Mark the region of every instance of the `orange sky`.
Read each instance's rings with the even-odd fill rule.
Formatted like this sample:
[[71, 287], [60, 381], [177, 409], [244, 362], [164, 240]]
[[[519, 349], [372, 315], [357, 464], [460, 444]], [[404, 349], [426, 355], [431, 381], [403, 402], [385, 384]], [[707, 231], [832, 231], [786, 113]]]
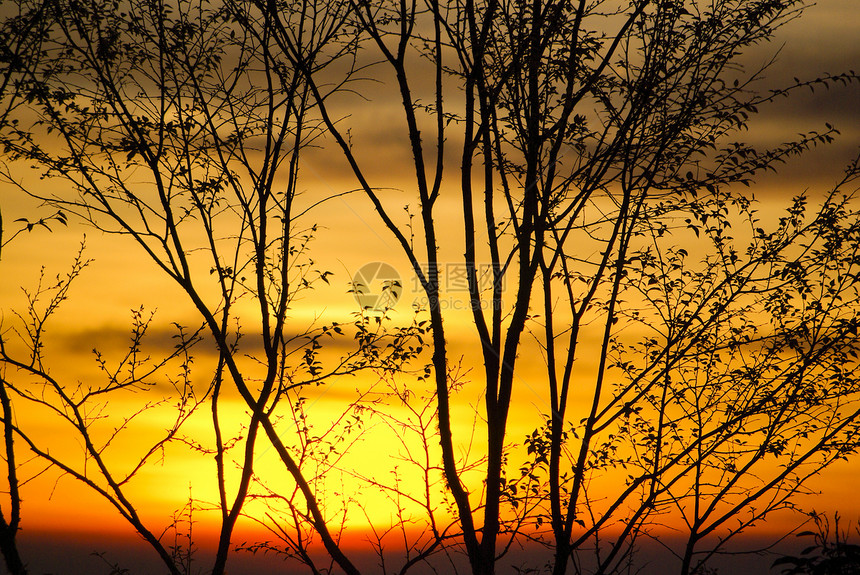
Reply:
[[[194, 315], [180, 293], [126, 238], [108, 237], [73, 220], [67, 228], [55, 227], [51, 234], [41, 229], [20, 237], [4, 249], [0, 263], [0, 305], [4, 329], [15, 321], [10, 310], [23, 308], [22, 287], [34, 287], [41, 265], [49, 277], [65, 271], [86, 234], [86, 256], [94, 260], [78, 281], [49, 329], [46, 347], [53, 375], [72, 382], [94, 377], [93, 346], [115, 354], [121, 351], [132, 309], [157, 310], [153, 348], [155, 354], [171, 345], [169, 322], [193, 323]], [[307, 326], [321, 312], [327, 321], [349, 322], [357, 307], [348, 291], [351, 275], [367, 261], [387, 261], [401, 272], [406, 290], [394, 311], [399, 319], [409, 322], [412, 300], [421, 294], [412, 291], [412, 277], [395, 241], [384, 230], [365, 199], [355, 194], [331, 200], [325, 209], [326, 219], [311, 247], [318, 266], [334, 272], [329, 286], [322, 286], [298, 304], [292, 315], [293, 321]], [[811, 94], [777, 105], [753, 123], [748, 137], [755, 143], [769, 143], [830, 121], [843, 132], [834, 147], [812, 152], [810, 161], [795, 162], [754, 188], [765, 215], [799, 192], [831, 183], [860, 141], [860, 114], [857, 88]], [[790, 76], [818, 70], [838, 71], [860, 63], [860, 28], [854, 0], [823, 0], [801, 20], [788, 24], [779, 37], [787, 43], [773, 73]], [[50, 470], [26, 485], [23, 530], [76, 532], [84, 525], [128, 531], [116, 512], [88, 490]], [[146, 468], [133, 484], [132, 494], [154, 523], [164, 529], [171, 513], [185, 505], [190, 490], [196, 500], [215, 501], [211, 457], [202, 457], [179, 445], [168, 450], [162, 463]], [[398, 114], [385, 102], [368, 102], [349, 111], [358, 127], [377, 126], [362, 143], [367, 157], [383, 157], [373, 185], [392, 187], [390, 197], [396, 202], [403, 176], [389, 170], [399, 145], [398, 134], [386, 134], [384, 118]], [[377, 419], [352, 446], [341, 467], [387, 479], [398, 464], [405, 480], [420, 485], [395, 459], [401, 449], [390, 429]], [[804, 503], [817, 509], [838, 509], [848, 518], [860, 517], [852, 486], [860, 473], [860, 463], [839, 464], [813, 482], [823, 494]], [[308, 198], [354, 187], [338, 154], [319, 149], [306, 155], [301, 166]], [[529, 380], [538, 371], [529, 367], [525, 357], [509, 433], [512, 441], [520, 441], [546, 409], [546, 400]], [[308, 392], [320, 428], [337, 417], [352, 400], [355, 388], [368, 389], [377, 383], [370, 375], [335, 382], [332, 387]], [[113, 454], [115, 465], [131, 465], [141, 441], [163, 427], [158, 408], [135, 421], [135, 429]], [[36, 436], [72, 454], [77, 441], [47, 416], [34, 412], [17, 414], [21, 422], [29, 417]], [[468, 368], [476, 368], [465, 313], [449, 316], [449, 337]], [[0, 187], [0, 199], [7, 236], [13, 220], [30, 215], [34, 207], [11, 188]], [[364, 528], [368, 520], [381, 525], [393, 517], [393, 506], [366, 487], [367, 515], [357, 514], [356, 528]], [[456, 436], [468, 438], [479, 390], [467, 388], [460, 399], [454, 419]], [[119, 412], [132, 412], [143, 394], [128, 394], [126, 399], [112, 400], [110, 418], [101, 422], [108, 433]], [[451, 235], [443, 239], [442, 256], [456, 262], [463, 250], [456, 220], [450, 222]], [[260, 471], [269, 468], [276, 479], [283, 471], [263, 441], [256, 458]], [[208, 406], [202, 406], [200, 414], [188, 423], [188, 433], [207, 430]], [[348, 493], [358, 485], [344, 475], [342, 484], [328, 486], [333, 493]], [[204, 348], [199, 351], [197, 370], [211, 364], [213, 355]], [[28, 462], [24, 468], [34, 475], [41, 470], [39, 462]], [[235, 397], [231, 407], [240, 415], [245, 409]], [[450, 201], [456, 214], [459, 198], [453, 194]], [[451, 294], [451, 302], [464, 301], [461, 294]], [[478, 440], [473, 455], [481, 454]]]

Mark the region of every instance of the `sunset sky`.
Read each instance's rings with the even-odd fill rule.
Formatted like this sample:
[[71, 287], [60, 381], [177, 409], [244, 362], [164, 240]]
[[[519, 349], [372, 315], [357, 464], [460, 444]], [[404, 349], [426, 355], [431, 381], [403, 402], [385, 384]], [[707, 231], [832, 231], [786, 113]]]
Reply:
[[[125, 237], [107, 235], [72, 218], [65, 227], [52, 222], [50, 232], [39, 227], [4, 246], [0, 263], [0, 317], [5, 336], [27, 304], [23, 290], [34, 290], [42, 268], [48, 280], [67, 272], [80, 245], [85, 242], [84, 258], [93, 260], [75, 282], [68, 297], [48, 327], [45, 348], [51, 375], [72, 385], [100, 377], [92, 351], [95, 347], [113, 362], [127, 349], [132, 311], [141, 307], [155, 314], [146, 349], [155, 357], [174, 349], [174, 321], [188, 327], [200, 321], [184, 295]], [[350, 278], [366, 263], [388, 262], [399, 272], [405, 288], [393, 312], [395, 321], [409, 323], [413, 304], [422, 295], [398, 245], [379, 222], [367, 198], [357, 193], [334, 197], [299, 223], [311, 227], [317, 212], [326, 218], [309, 246], [316, 268], [332, 272], [328, 282], [303, 295], [290, 316], [298, 330], [316, 323], [352, 322], [358, 306], [350, 291]], [[814, 150], [752, 186], [764, 220], [775, 217], [792, 197], [806, 191], [812, 196], [829, 188], [858, 150], [860, 139], [860, 85], [808, 92], [773, 105], [752, 122], [746, 136], [752, 144], [772, 145], [807, 130], [823, 129], [825, 121], [835, 125], [842, 134], [831, 147]], [[93, 563], [88, 554], [122, 544], [136, 548], [141, 557], [150, 553], [114, 509], [92, 491], [34, 460], [25, 462], [23, 476], [33, 478], [24, 486], [23, 535], [26, 550], [54, 549], [33, 562], [66, 573], [52, 555], [61, 554], [82, 573]], [[823, 0], [779, 31], [777, 41], [746, 57], [750, 67], [780, 53], [768, 76], [769, 85], [778, 85], [781, 78], [813, 78], [821, 73], [860, 69], [860, 21], [854, 0]], [[217, 501], [211, 456], [198, 454], [186, 445], [175, 444], [143, 470], [131, 485], [131, 494], [156, 531], [166, 529], [170, 517], [191, 498], [204, 504]], [[409, 174], [397, 168], [408, 152], [403, 135], [389, 128], [400, 125], [398, 103], [382, 99], [363, 102], [357, 99], [336, 112], [350, 118], [362, 158], [373, 163], [372, 185], [391, 190], [384, 193], [393, 203], [408, 196]], [[403, 429], [366, 414], [370, 423], [361, 434], [352, 435], [340, 467], [386, 481], [398, 466], [405, 485], [421, 482], [396, 459], [404, 447], [396, 441]], [[838, 512], [848, 520], [860, 520], [856, 486], [860, 476], [860, 461], [838, 464], [809, 484], [822, 494], [798, 499], [803, 508]], [[371, 397], [387, 388], [370, 373], [338, 379], [306, 394], [319, 430], [335, 423], [355, 399], [357, 389]], [[357, 187], [339, 151], [324, 146], [304, 154], [300, 167], [306, 201]], [[509, 433], [511, 441], [521, 441], [547, 409], [547, 401], [540, 391], [538, 357], [523, 357]], [[113, 464], [132, 467], [147, 441], [160, 434], [173, 407], [166, 403], [142, 414], [111, 450]], [[80, 453], [78, 438], [38, 409], [16, 413], [22, 428], [28, 422], [35, 435], [58, 452]], [[4, 242], [18, 227], [17, 218], [33, 220], [50, 214], [12, 187], [0, 184]], [[464, 382], [480, 364], [465, 307], [448, 315], [450, 341], [461, 357]], [[98, 423], [107, 434], [120, 418], [138, 411], [142, 398], [157, 400], [157, 389], [114, 397]], [[355, 535], [393, 518], [393, 506], [384, 496], [369, 497], [364, 513], [350, 513]], [[480, 402], [480, 391], [467, 387], [460, 397], [453, 420], [457, 437], [468, 437], [476, 415], [473, 406]], [[289, 482], [274, 452], [261, 441], [256, 456], [257, 467], [275, 486]], [[462, 259], [462, 227], [453, 214], [440, 246], [442, 261]], [[217, 358], [210, 342], [205, 340], [197, 347], [193, 373], [211, 371]], [[185, 434], [206, 433], [209, 420], [208, 403], [187, 423]], [[360, 482], [341, 473], [338, 485], [326, 485], [335, 497], [348, 497]], [[195, 517], [197, 533], [214, 532], [217, 511], [201, 511]], [[232, 430], [238, 433], [245, 404], [235, 395], [226, 398], [235, 412]], [[467, 301], [451, 278], [447, 302], [453, 308]], [[451, 193], [440, 198], [442, 214], [447, 201], [456, 215], [460, 200], [453, 180]], [[241, 524], [236, 539], [262, 531], [249, 520]], [[238, 563], [231, 573], [254, 573], [255, 566]], [[793, 520], [786, 516], [772, 531], [779, 532]], [[334, 345], [331, 355], [341, 354], [349, 342]], [[62, 194], [62, 183], [47, 181], [37, 185], [54, 186]], [[250, 355], [259, 350], [249, 341], [246, 349]], [[388, 413], [408, 417], [394, 406]]]

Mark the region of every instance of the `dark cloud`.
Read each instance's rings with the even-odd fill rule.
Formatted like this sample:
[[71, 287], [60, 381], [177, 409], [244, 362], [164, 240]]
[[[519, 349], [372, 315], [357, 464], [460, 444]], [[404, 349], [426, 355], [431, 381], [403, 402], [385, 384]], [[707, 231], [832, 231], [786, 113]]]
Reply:
[[[55, 347], [50, 351], [58, 354], [67, 352], [81, 357], [96, 350], [106, 356], [117, 357], [128, 350], [132, 341], [130, 330], [112, 326], [107, 326], [100, 328], [91, 328], [79, 331], [66, 331], [54, 334], [51, 342]], [[147, 331], [141, 345], [141, 350], [154, 358], [164, 357], [174, 352], [180, 341], [176, 327], [168, 327], [153, 327]], [[345, 335], [324, 338], [320, 340], [326, 350], [347, 352], [354, 349], [356, 345], [347, 325], [344, 329]], [[262, 340], [246, 330], [239, 347], [239, 354], [260, 358], [264, 352]], [[211, 336], [205, 330], [200, 333], [199, 341], [192, 348], [193, 355], [216, 357], [217, 349]], [[294, 347], [300, 347], [309, 339], [300, 332], [288, 333], [288, 338], [294, 338]], [[185, 327], [185, 333], [189, 335], [193, 332], [193, 328]]]

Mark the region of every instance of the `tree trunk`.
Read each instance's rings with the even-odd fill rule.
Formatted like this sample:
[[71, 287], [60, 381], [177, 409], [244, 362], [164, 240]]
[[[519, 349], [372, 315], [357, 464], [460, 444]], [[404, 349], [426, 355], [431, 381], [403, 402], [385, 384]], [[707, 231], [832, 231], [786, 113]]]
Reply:
[[3, 519], [3, 524], [0, 528], [0, 551], [3, 555], [6, 567], [11, 575], [27, 575], [27, 570], [18, 551], [16, 537], [17, 533], [17, 529], [9, 527]]

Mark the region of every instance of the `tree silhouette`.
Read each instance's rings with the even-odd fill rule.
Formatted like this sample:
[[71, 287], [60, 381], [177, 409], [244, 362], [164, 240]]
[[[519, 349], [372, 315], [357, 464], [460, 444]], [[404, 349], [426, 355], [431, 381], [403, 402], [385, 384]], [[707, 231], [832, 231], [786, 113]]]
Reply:
[[[594, 543], [598, 573], [614, 570], [634, 540], [674, 507], [689, 526], [689, 544], [679, 552], [684, 574], [691, 571], [701, 541], [731, 520], [741, 520], [706, 556], [748, 525], [787, 503], [809, 474], [855, 450], [857, 382], [845, 367], [856, 361], [855, 214], [849, 205], [858, 169], [854, 164], [817, 213], [806, 219], [806, 198], [797, 198], [774, 229], [765, 230], [751, 199], [739, 186], [804, 150], [833, 139], [834, 127], [764, 151], [732, 141], [759, 107], [805, 85], [849, 83], [854, 74], [830, 76], [767, 91], [757, 89], [765, 70], [742, 71], [740, 56], [798, 13], [800, 2], [648, 2], [588, 3], [580, 2], [353, 2], [360, 41], [381, 61], [377, 74], [389, 76], [390, 98], [402, 101], [402, 146], [409, 150], [415, 174], [410, 199], [415, 218], [401, 219], [402, 195], [390, 202], [382, 192], [394, 184], [368, 173], [373, 161], [363, 156], [359, 126], [338, 120], [345, 112], [324, 100], [314, 73], [306, 68], [287, 25], [277, 25], [280, 47], [307, 76], [324, 120], [383, 224], [403, 249], [426, 294], [433, 342], [433, 362], [443, 466], [462, 530], [462, 543], [474, 573], [492, 573], [499, 558], [519, 536], [549, 527], [545, 541], [554, 550], [553, 571], [560, 574], [605, 529], [618, 525], [622, 534], [612, 542]], [[461, 252], [468, 277], [475, 349], [481, 349], [485, 459], [480, 494], [469, 493], [451, 425], [450, 349], [440, 286], [443, 253]], [[545, 361], [545, 419], [526, 440], [527, 459], [513, 466], [507, 430], [522, 357], [539, 350]], [[589, 486], [621, 472], [618, 491], [599, 507], [587, 497]], [[440, 221], [462, 221], [463, 238], [455, 247]], [[784, 464], [780, 471], [760, 477], [757, 471], [770, 456]], [[456, 216], [439, 198], [454, 193], [462, 200]], [[479, 263], [488, 263], [493, 275], [489, 287], [482, 288]], [[257, 3], [277, 23], [277, 4]], [[572, 395], [585, 393], [590, 406], [572, 405]], [[597, 366], [577, 367], [595, 356]]]
[[816, 530], [799, 532], [796, 537], [813, 537], [812, 544], [803, 549], [799, 556], [786, 556], [775, 560], [772, 567], [783, 566], [781, 573], [785, 575], [799, 575], [803, 574], [816, 575], [831, 575], [856, 573], [860, 567], [860, 546], [849, 542], [849, 535], [847, 531], [840, 531], [838, 513], [834, 515], [834, 521], [832, 533], [829, 520], [824, 516], [813, 513], [812, 517]]
[[[360, 570], [340, 541], [348, 506], [325, 496], [325, 477], [342, 472], [389, 497], [397, 511], [390, 527], [372, 536], [382, 569], [401, 571], [463, 552], [474, 575], [496, 573], [516, 545], [542, 546], [549, 572], [617, 572], [632, 564], [638, 543], [653, 538], [677, 558], [680, 573], [703, 572], [709, 559], [774, 511], [793, 507], [808, 478], [856, 451], [860, 418], [857, 343], [859, 217], [856, 210], [857, 162], [825, 194], [795, 197], [780, 214], [764, 214], [748, 190], [757, 176], [838, 135], [833, 125], [766, 149], [737, 141], [760, 108], [804, 88], [853, 84], [853, 72], [766, 86], [766, 68], [746, 70], [741, 59], [802, 11], [799, 0], [538, 1], [232, 0], [212, 4], [54, 1], [29, 7], [49, 14], [29, 57], [8, 68], [4, 109], [25, 105], [30, 120], [0, 124], [9, 184], [104, 231], [128, 236], [186, 296], [218, 354], [210, 383], [193, 397], [212, 405], [211, 438], [187, 441], [215, 458], [221, 528], [214, 573], [224, 573], [235, 526], [251, 498], [269, 502], [265, 523], [280, 540], [249, 543], [248, 550], [280, 550], [318, 573], [310, 542], [318, 537], [335, 567], [349, 574]], [[400, 328], [385, 314], [360, 313], [351, 325], [288, 326], [289, 309], [298, 294], [331, 275], [313, 264], [308, 241], [327, 214], [315, 208], [332, 194], [299, 204], [299, 155], [310, 145], [338, 149], [364, 197], [408, 261], [426, 303]], [[342, 465], [328, 454], [340, 420], [319, 437], [310, 431], [302, 390], [362, 370], [372, 370], [389, 390], [385, 401], [356, 394], [350, 405], [401, 436], [400, 461], [422, 479], [421, 494], [405, 488], [398, 470], [390, 481]], [[410, 164], [407, 184], [399, 168], [380, 172], [372, 141], [378, 129], [349, 115], [372, 97], [399, 104], [402, 124], [389, 127]], [[273, 448], [292, 483], [286, 487], [257, 476], [253, 451], [265, 443]], [[242, 434], [230, 437], [219, 417], [227, 390], [238, 393], [249, 415]], [[464, 272], [469, 329], [460, 335], [446, 275], [452, 265]], [[22, 161], [68, 183], [73, 190], [48, 196], [19, 175]], [[320, 346], [348, 331], [356, 346], [327, 364]], [[474, 392], [481, 397], [466, 435], [454, 423]], [[391, 532], [401, 537], [406, 551], [393, 568], [383, 550]], [[513, 411], [533, 428], [524, 438], [510, 432]], [[539, 398], [536, 414], [517, 410], [526, 392]], [[239, 301], [253, 301], [254, 319], [237, 322]], [[250, 361], [240, 347], [250, 337], [263, 351]], [[281, 416], [297, 424], [286, 440], [275, 427]], [[47, 455], [21, 428], [13, 430], [34, 452]], [[664, 534], [680, 526], [685, 540], [677, 548]], [[23, 369], [30, 365], [4, 353], [4, 363]], [[230, 456], [240, 472], [234, 482], [226, 470]], [[180, 566], [158, 551], [173, 573]]]
[[[137, 503], [127, 496], [127, 483], [168, 443], [182, 442], [214, 459], [221, 532], [211, 572], [224, 573], [235, 526], [255, 485], [255, 453], [261, 437], [272, 447], [297, 488], [299, 515], [345, 571], [356, 572], [329, 530], [322, 476], [304, 471], [326, 465], [314, 458], [326, 438], [312, 437], [305, 425], [301, 433], [283, 435], [276, 425], [300, 416], [301, 390], [335, 376], [399, 365], [415, 354], [405, 346], [420, 329], [412, 325], [391, 335], [380, 333], [369, 318], [359, 317], [351, 326], [287, 324], [295, 297], [327, 279], [329, 272], [316, 268], [307, 251], [316, 223], [300, 224], [300, 216], [325, 200], [316, 197], [310, 206], [296, 204], [299, 151], [319, 137], [321, 128], [306, 116], [312, 105], [300, 72], [279, 65], [267, 30], [241, 29], [228, 6], [139, 2], [58, 2], [17, 2], [19, 13], [10, 26], [38, 19], [38, 34], [9, 64], [4, 101], [27, 111], [23, 118], [6, 116], [2, 129], [6, 183], [84, 220], [104, 233], [128, 237], [158, 270], [177, 285], [197, 314], [196, 327], [180, 329], [174, 352], [147, 365], [139, 346], [150, 320], [135, 315], [131, 348], [115, 370], [103, 356], [95, 357], [108, 382], [75, 387], [50, 376], [41, 339], [43, 328], [86, 263], [80, 258], [66, 278], [34, 290], [19, 333], [28, 355], [18, 358], [6, 324], [0, 360], [11, 375], [3, 381], [20, 403], [35, 402], [64, 420], [81, 439], [89, 466], [71, 464], [79, 458], [57, 453], [30, 436], [27, 429], [12, 428], [32, 452], [89, 486], [113, 504], [155, 550], [171, 573], [179, 574], [184, 566], [140, 516]], [[160, 368], [180, 358], [175, 425], [128, 470], [117, 470], [103, 454], [149, 404], [143, 403], [104, 438], [97, 438], [94, 422], [122, 389], [155, 387], [150, 378], [167, 378]], [[218, 354], [205, 383], [191, 379], [191, 346], [205, 334]], [[297, 13], [294, 20], [308, 32], [303, 49], [314, 53], [338, 31], [325, 21], [307, 22]], [[206, 437], [180, 435], [180, 426], [204, 400], [211, 406], [211, 434]], [[27, 183], [26, 165], [36, 165], [42, 177], [64, 179], [68, 193], [49, 195]], [[325, 363], [320, 354], [326, 339], [354, 334], [354, 349]], [[248, 413], [239, 427], [224, 423], [223, 397], [238, 394]], [[235, 311], [240, 301], [255, 311], [252, 318]], [[328, 61], [310, 56], [309, 65], [322, 69]], [[48, 391], [36, 394], [31, 388], [30, 376]], [[242, 348], [248, 340], [259, 356]], [[342, 18], [333, 4], [332, 22]]]

